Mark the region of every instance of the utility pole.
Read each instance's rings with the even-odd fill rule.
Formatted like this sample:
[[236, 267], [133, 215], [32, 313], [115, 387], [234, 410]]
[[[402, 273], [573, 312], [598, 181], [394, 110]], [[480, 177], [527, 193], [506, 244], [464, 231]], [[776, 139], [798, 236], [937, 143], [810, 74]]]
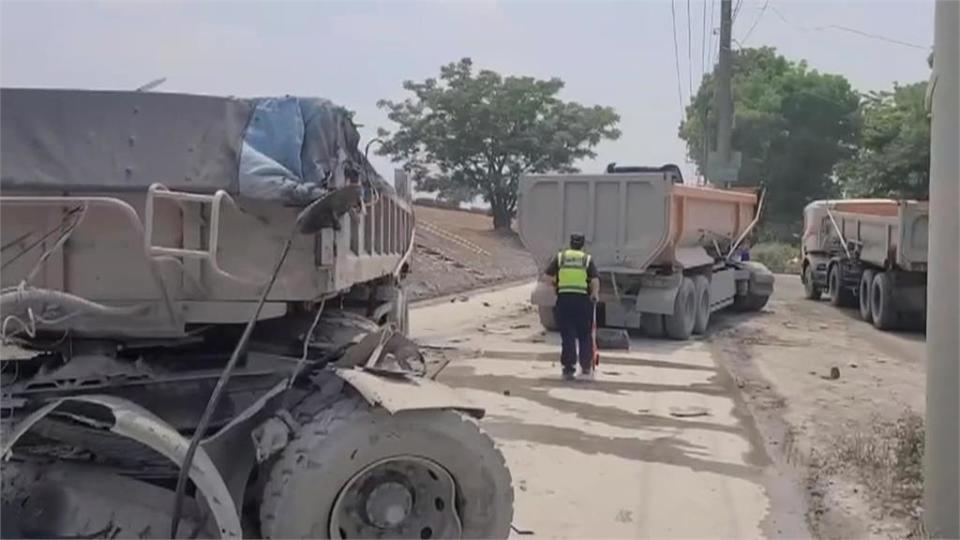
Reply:
[[729, 163], [731, 156], [732, 118], [732, 99], [731, 82], [732, 78], [731, 67], [732, 8], [732, 0], [721, 0], [721, 18], [717, 72], [717, 83], [715, 95], [717, 115], [717, 152], [722, 162]]
[[960, 201], [960, 161], [957, 150], [960, 145], [960, 10], [960, 3], [955, 0], [937, 0], [935, 10], [934, 65], [928, 94], [932, 90], [930, 191], [927, 315], [927, 373], [924, 481], [924, 518], [929, 538], [960, 538], [960, 402], [958, 396], [960, 385], [960, 291], [957, 277], [960, 273], [960, 223], [957, 218]]
[[732, 77], [732, 55], [731, 51], [732, 23], [732, 0], [721, 0], [721, 17], [718, 62], [715, 73], [715, 85], [714, 106], [717, 116], [717, 128], [716, 151], [708, 154], [708, 176], [715, 184], [722, 185], [734, 183], [738, 180], [738, 173], [740, 165], [740, 154], [732, 151], [733, 105], [731, 85]]

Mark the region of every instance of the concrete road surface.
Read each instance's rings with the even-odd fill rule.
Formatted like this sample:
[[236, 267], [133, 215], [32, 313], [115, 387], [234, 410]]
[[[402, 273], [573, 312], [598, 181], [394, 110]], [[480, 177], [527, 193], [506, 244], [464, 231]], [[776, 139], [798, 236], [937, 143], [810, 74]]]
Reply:
[[482, 425], [498, 442], [512, 472], [516, 499], [514, 525], [541, 538], [700, 538], [809, 537], [805, 524], [802, 493], [771, 462], [731, 378], [715, 362], [706, 341], [679, 342], [633, 338], [630, 352], [603, 352], [597, 380], [570, 382], [560, 380], [558, 335], [543, 333], [528, 302], [531, 284], [417, 307], [412, 316], [412, 336], [427, 347], [433, 359], [451, 360], [438, 379], [461, 390], [469, 399], [488, 410]]

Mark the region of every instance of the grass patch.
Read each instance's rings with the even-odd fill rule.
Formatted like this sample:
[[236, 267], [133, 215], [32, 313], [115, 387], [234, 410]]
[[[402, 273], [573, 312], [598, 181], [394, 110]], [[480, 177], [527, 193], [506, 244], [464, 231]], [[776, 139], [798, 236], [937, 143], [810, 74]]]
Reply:
[[762, 263], [773, 272], [780, 273], [799, 274], [800, 270], [800, 251], [798, 247], [789, 243], [777, 242], [762, 242], [755, 245], [750, 248], [750, 256], [752, 260]]
[[870, 430], [849, 433], [839, 437], [826, 454], [819, 455], [816, 460], [822, 473], [833, 474], [847, 474], [867, 488], [871, 498], [881, 505], [885, 513], [903, 521], [914, 537], [924, 537], [922, 522], [923, 462], [925, 431], [923, 418], [915, 412], [908, 410], [894, 421], [874, 421]]

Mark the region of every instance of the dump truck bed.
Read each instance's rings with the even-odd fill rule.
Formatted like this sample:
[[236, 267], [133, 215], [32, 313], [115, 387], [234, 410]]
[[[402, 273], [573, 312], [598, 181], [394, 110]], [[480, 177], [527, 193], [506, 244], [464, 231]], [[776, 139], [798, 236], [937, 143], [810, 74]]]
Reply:
[[359, 136], [346, 111], [323, 99], [290, 97], [246, 99], [175, 94], [57, 90], [3, 89], [0, 93], [2, 145], [2, 287], [29, 286], [66, 293], [95, 302], [145, 307], [128, 321], [131, 333], [179, 334], [188, 324], [235, 323], [247, 319], [301, 208], [320, 197], [347, 192], [347, 183], [359, 182], [364, 194], [331, 206], [330, 222], [316, 235], [297, 236], [261, 316], [278, 317], [288, 308], [285, 302], [310, 302], [362, 283], [396, 275], [412, 249], [413, 213], [406, 187], [397, 190], [378, 176], [357, 146]]
[[808, 251], [824, 250], [841, 235], [846, 242], [853, 242], [859, 246], [859, 259], [878, 268], [896, 267], [909, 271], [925, 271], [927, 262], [927, 245], [929, 208], [927, 202], [921, 201], [885, 199], [855, 199], [849, 200], [816, 201], [807, 206], [805, 213], [804, 247]]
[[570, 233], [585, 234], [588, 249], [598, 267], [607, 271], [630, 273], [642, 272], [652, 265], [677, 263], [683, 266], [709, 264], [713, 262], [701, 248], [720, 243], [729, 243], [750, 228], [758, 200], [754, 193], [675, 184], [668, 171], [593, 175], [531, 175], [522, 180], [520, 190], [519, 230], [522, 241], [542, 269], [558, 251], [567, 244]]

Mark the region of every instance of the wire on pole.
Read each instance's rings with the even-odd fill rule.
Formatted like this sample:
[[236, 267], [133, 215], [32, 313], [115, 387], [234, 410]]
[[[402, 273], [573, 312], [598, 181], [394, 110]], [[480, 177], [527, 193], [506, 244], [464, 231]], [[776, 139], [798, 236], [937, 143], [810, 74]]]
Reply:
[[684, 101], [682, 93], [682, 85], [680, 72], [679, 55], [679, 51], [676, 28], [676, 17], [675, 0], [671, 0], [672, 29], [673, 33], [673, 40], [675, 59], [676, 76], [678, 97], [680, 107], [681, 123], [684, 118]]

